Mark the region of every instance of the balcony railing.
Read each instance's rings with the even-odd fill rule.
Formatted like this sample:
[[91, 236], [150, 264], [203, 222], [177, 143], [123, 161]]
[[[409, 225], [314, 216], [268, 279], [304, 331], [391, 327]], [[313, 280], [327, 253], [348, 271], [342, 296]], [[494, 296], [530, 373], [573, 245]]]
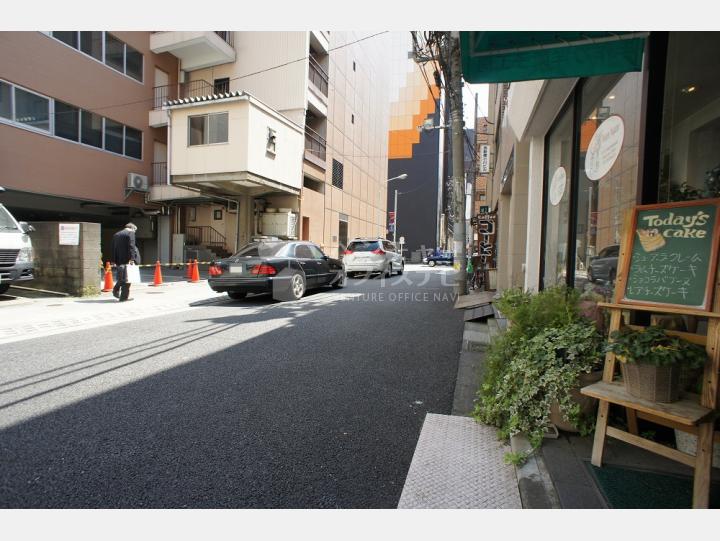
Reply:
[[311, 56], [309, 58], [309, 80], [320, 90], [323, 95], [328, 96], [328, 83], [329, 77], [320, 64]]
[[325, 162], [326, 160], [326, 140], [316, 132], [310, 128], [306, 127], [305, 130], [305, 153], [318, 160]]
[[152, 179], [152, 185], [167, 185], [167, 162], [153, 162], [152, 165], [153, 172]]
[[229, 45], [234, 48], [234, 32], [230, 31], [215, 31], [215, 35], [216, 34], [221, 38]]
[[194, 80], [184, 83], [179, 83], [175, 85], [166, 85], [154, 87], [154, 109], [157, 110], [162, 108], [166, 101], [182, 98], [188, 98], [199, 97], [214, 94], [214, 89], [213, 85], [203, 80]]
[[186, 242], [189, 245], [203, 245], [209, 247], [215, 247], [224, 248], [226, 244], [226, 237], [220, 233], [211, 226], [187, 226], [185, 230]]

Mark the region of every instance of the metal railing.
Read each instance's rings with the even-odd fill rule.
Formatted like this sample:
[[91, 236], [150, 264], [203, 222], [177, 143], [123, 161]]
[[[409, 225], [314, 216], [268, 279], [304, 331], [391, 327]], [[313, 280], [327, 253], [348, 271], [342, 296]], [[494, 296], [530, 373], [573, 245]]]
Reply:
[[320, 90], [323, 95], [328, 96], [328, 85], [329, 77], [320, 64], [311, 56], [309, 56], [309, 80]]
[[307, 126], [305, 129], [305, 151], [315, 158], [326, 162], [326, 140], [316, 132]]
[[152, 179], [152, 185], [167, 185], [167, 162], [153, 162], [152, 165], [153, 172]]
[[209, 247], [216, 247], [225, 248], [226, 238], [211, 226], [186, 226], [185, 231], [187, 245], [203, 245]]
[[220, 37], [229, 45], [234, 48], [234, 32], [230, 31], [215, 31], [215, 35], [216, 34]]
[[154, 87], [154, 109], [157, 110], [162, 108], [165, 102], [176, 99], [206, 96], [213, 94], [214, 89], [213, 85], [203, 80], [194, 80], [183, 83], [179, 83], [175, 85], [164, 85]]

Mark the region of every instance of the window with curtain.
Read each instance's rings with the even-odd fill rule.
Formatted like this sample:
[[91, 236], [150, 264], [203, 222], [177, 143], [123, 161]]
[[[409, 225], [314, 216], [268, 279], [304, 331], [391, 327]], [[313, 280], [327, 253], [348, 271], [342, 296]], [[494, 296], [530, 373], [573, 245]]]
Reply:
[[228, 142], [228, 112], [192, 116], [188, 117], [188, 146], [204, 145], [222, 143]]

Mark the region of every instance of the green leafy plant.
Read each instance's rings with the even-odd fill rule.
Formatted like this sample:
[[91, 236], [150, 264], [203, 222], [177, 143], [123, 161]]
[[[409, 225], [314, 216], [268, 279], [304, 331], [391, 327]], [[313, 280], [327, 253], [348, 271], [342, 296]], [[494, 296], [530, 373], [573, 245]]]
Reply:
[[531, 453], [529, 452], [507, 452], [503, 458], [505, 463], [507, 464], [519, 466], [525, 463], [529, 457]]
[[629, 327], [624, 327], [618, 331], [613, 331], [610, 336], [611, 341], [606, 345], [606, 351], [614, 353], [620, 362], [643, 362], [659, 366], [682, 364], [690, 368], [698, 368], [704, 365], [707, 358], [705, 348], [677, 337], [668, 335], [663, 328], [656, 326], [650, 326], [642, 330], [636, 330]]
[[602, 340], [593, 322], [582, 317], [578, 309], [579, 292], [563, 288], [551, 288], [534, 295], [515, 289], [506, 291], [497, 303], [499, 309], [508, 316], [511, 324], [507, 331], [492, 342], [487, 352], [486, 369], [476, 402], [474, 417], [481, 422], [498, 427], [500, 436], [505, 438], [521, 432], [525, 433], [533, 447], [539, 447], [550, 416], [550, 405], [556, 400], [563, 414], [584, 432], [591, 430], [593, 422], [581, 418], [579, 405], [572, 400], [571, 392], [577, 385], [577, 379], [580, 374], [589, 372], [602, 362]]

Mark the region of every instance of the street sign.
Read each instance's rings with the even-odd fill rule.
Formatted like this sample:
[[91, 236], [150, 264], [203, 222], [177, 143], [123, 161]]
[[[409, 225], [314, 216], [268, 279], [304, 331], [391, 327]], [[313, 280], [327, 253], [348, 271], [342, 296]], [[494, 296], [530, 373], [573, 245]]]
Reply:
[[399, 240], [400, 244], [404, 244], [405, 243], [405, 239], [404, 236], [401, 236]]
[[479, 172], [482, 174], [489, 172], [489, 162], [490, 158], [489, 151], [489, 145], [480, 145], [480, 168]]
[[390, 225], [394, 225], [395, 223], [395, 212], [393, 211], [389, 211], [389, 223]]
[[488, 213], [489, 211], [489, 206], [480, 206], [480, 213]]

